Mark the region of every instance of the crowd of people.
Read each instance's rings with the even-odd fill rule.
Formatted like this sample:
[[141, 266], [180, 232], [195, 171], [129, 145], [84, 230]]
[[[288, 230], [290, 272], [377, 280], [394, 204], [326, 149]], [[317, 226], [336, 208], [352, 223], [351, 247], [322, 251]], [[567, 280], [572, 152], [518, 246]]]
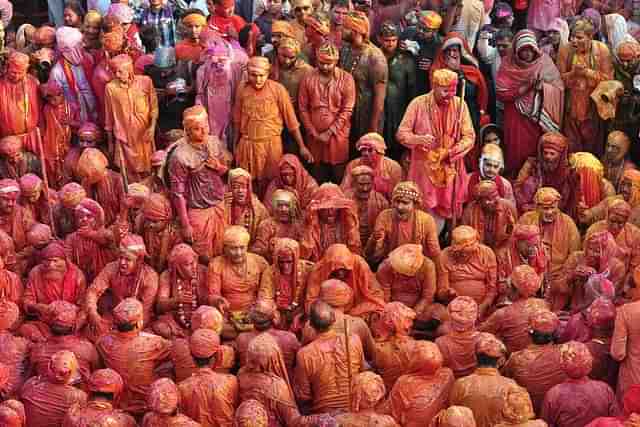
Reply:
[[402, 426], [407, 427], [640, 427], [640, 22], [640, 0], [295, 0], [49, 0], [49, 23], [16, 22], [11, 1], [0, 0], [0, 427], [330, 427]]

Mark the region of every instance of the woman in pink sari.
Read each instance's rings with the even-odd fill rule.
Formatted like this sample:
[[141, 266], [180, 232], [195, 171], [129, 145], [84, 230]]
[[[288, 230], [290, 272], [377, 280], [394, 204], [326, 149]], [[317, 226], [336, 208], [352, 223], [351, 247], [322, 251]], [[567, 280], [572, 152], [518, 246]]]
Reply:
[[498, 99], [504, 103], [505, 168], [507, 175], [515, 175], [528, 157], [535, 156], [539, 138], [543, 133], [560, 131], [564, 100], [563, 94], [564, 86], [559, 72], [550, 57], [539, 49], [533, 31], [524, 30], [517, 33], [513, 42], [513, 50], [510, 56], [504, 59], [496, 78], [496, 94]]

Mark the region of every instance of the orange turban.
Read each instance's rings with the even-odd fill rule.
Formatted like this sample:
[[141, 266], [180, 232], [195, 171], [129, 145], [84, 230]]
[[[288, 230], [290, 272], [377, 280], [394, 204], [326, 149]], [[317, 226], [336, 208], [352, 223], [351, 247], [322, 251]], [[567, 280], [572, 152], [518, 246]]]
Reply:
[[362, 35], [366, 38], [368, 38], [370, 32], [369, 21], [367, 16], [363, 13], [359, 11], [350, 11], [344, 18], [343, 24], [344, 28], [345, 28], [358, 33]]
[[331, 279], [321, 282], [319, 299], [325, 302], [335, 308], [340, 308], [348, 306], [352, 301], [354, 296], [352, 288], [345, 282], [335, 279]]
[[304, 21], [305, 25], [325, 37], [330, 34], [330, 27], [328, 22], [324, 22], [320, 20], [313, 16], [307, 16]]
[[223, 325], [224, 319], [219, 310], [213, 307], [204, 305], [199, 307], [192, 313], [191, 320], [191, 329], [195, 330], [203, 328], [210, 329], [219, 334], [221, 333]]
[[449, 408], [441, 410], [434, 419], [432, 425], [434, 427], [476, 427], [475, 419], [473, 413], [469, 408], [462, 406], [450, 406]]
[[351, 406], [351, 410], [354, 412], [358, 412], [362, 410], [368, 410], [375, 409], [379, 402], [380, 402], [384, 399], [386, 391], [383, 379], [380, 375], [370, 371], [366, 371], [358, 374], [353, 378], [352, 390], [353, 400]]
[[602, 296], [595, 299], [587, 309], [587, 323], [593, 327], [610, 330], [613, 326], [616, 315], [616, 308], [612, 301], [608, 298]]
[[247, 68], [249, 72], [253, 70], [257, 72], [267, 72], [270, 70], [271, 66], [269, 62], [268, 58], [261, 56], [254, 56], [249, 59], [248, 65], [247, 63]]
[[175, 246], [174, 246], [169, 255], [168, 261], [171, 266], [182, 265], [190, 263], [198, 259], [198, 255], [189, 245], [184, 243], [181, 243]]
[[413, 321], [416, 317], [416, 312], [402, 303], [397, 301], [385, 304], [382, 315], [383, 322], [387, 329], [393, 334], [398, 333], [404, 335], [408, 333], [413, 323]]
[[191, 336], [189, 340], [190, 351], [193, 356], [197, 358], [210, 358], [220, 352], [220, 338], [217, 333], [210, 329], [197, 329]]
[[300, 45], [297, 39], [289, 37], [282, 37], [278, 46], [278, 51], [284, 51], [282, 52], [288, 51], [292, 55], [298, 55], [300, 51]]
[[553, 334], [557, 329], [559, 324], [559, 320], [556, 314], [552, 312], [547, 310], [543, 310], [533, 314], [529, 320], [529, 325], [532, 330], [539, 333], [546, 334]]
[[272, 34], [275, 33], [280, 33], [288, 37], [294, 37], [294, 35], [292, 27], [290, 23], [286, 21], [280, 20], [276, 20], [272, 22]]
[[93, 372], [89, 378], [87, 386], [88, 384], [89, 391], [101, 393], [110, 393], [117, 397], [123, 390], [124, 384], [122, 377], [114, 370], [106, 368], [108, 369], [100, 369]]
[[555, 188], [551, 187], [541, 187], [535, 192], [534, 200], [537, 205], [547, 206], [552, 205], [556, 205], [561, 201], [561, 196]]
[[447, 310], [452, 323], [452, 326], [455, 330], [464, 331], [471, 329], [475, 323], [478, 317], [478, 305], [473, 298], [465, 296], [459, 296], [449, 303]]
[[420, 340], [415, 342], [413, 348], [410, 360], [411, 360], [407, 373], [418, 373], [426, 375], [431, 375], [437, 372], [443, 365], [443, 357], [437, 345], [433, 342]]
[[542, 149], [551, 149], [556, 151], [562, 153], [568, 148], [569, 140], [565, 136], [557, 132], [547, 132], [540, 137], [540, 142]]
[[126, 298], [119, 303], [113, 310], [113, 319], [116, 324], [131, 324], [142, 320], [144, 310], [141, 302], [134, 298]]
[[317, 50], [317, 59], [325, 63], [337, 62], [339, 58], [339, 53], [337, 48], [332, 42], [328, 41], [322, 44]]
[[202, 15], [198, 13], [190, 13], [183, 18], [182, 21], [185, 26], [206, 26], [207, 22], [206, 18]]
[[590, 351], [586, 345], [580, 342], [574, 341], [569, 342], [561, 345], [560, 348], [561, 364], [564, 371], [571, 379], [579, 379], [588, 376], [592, 369], [593, 357]]
[[267, 411], [259, 401], [253, 399], [249, 399], [242, 402], [237, 409], [234, 416], [234, 427], [269, 427], [269, 416]]
[[640, 58], [640, 43], [634, 40], [628, 40], [620, 43], [617, 48], [616, 52], [619, 59], [626, 62], [634, 61]]
[[540, 288], [542, 279], [530, 265], [523, 264], [514, 268], [511, 277], [511, 283], [521, 296], [526, 297], [531, 297], [535, 295]]
[[472, 227], [464, 225], [455, 228], [452, 232], [451, 248], [455, 252], [477, 245], [478, 241], [478, 232]]
[[433, 83], [435, 86], [446, 87], [456, 85], [458, 81], [458, 75], [454, 72], [446, 68], [442, 68], [437, 70], [433, 74]]
[[195, 105], [184, 110], [183, 115], [183, 127], [188, 128], [195, 124], [208, 123], [208, 117], [206, 109], [201, 105]]
[[380, 154], [384, 154], [386, 150], [386, 145], [384, 139], [381, 135], [376, 132], [371, 132], [364, 135], [356, 142], [356, 147], [358, 151], [365, 147], [373, 148], [376, 152]]
[[153, 193], [146, 200], [143, 207], [143, 215], [147, 220], [156, 222], [163, 221], [170, 221], [173, 217], [173, 213], [170, 200], [165, 195], [158, 193]]
[[497, 338], [492, 334], [488, 333], [480, 333], [480, 334], [476, 342], [476, 349], [475, 347], [476, 354], [483, 354], [492, 358], [499, 359], [505, 357], [507, 353], [506, 347], [502, 341]]
[[99, 150], [95, 148], [86, 148], [80, 156], [77, 163], [76, 170], [79, 176], [84, 179], [88, 179], [92, 183], [99, 182], [103, 176], [109, 164], [108, 160], [104, 154]]
[[513, 384], [505, 391], [502, 409], [502, 414], [506, 421], [510, 422], [514, 425], [519, 424], [524, 424], [529, 420], [534, 418], [535, 416], [531, 399], [527, 390], [515, 384]]
[[414, 277], [423, 265], [425, 257], [424, 258], [422, 245], [418, 244], [405, 244], [398, 247], [389, 253], [388, 259], [390, 264], [394, 271], [402, 275], [410, 277]]
[[172, 380], [167, 378], [161, 378], [152, 383], [147, 396], [147, 402], [149, 409], [158, 414], [165, 415], [171, 415], [175, 413], [178, 407], [179, 401], [179, 393], [178, 388]]
[[65, 207], [70, 208], [75, 208], [82, 200], [86, 198], [86, 192], [82, 186], [77, 183], [73, 182], [64, 185], [59, 192], [59, 196], [62, 203]]
[[123, 48], [124, 42], [124, 33], [120, 27], [118, 27], [112, 31], [102, 34], [102, 43], [105, 50], [112, 52], [116, 52]]
[[490, 180], [482, 180], [477, 184], [475, 192], [477, 198], [494, 199], [498, 198], [499, 194], [497, 185], [494, 181]]

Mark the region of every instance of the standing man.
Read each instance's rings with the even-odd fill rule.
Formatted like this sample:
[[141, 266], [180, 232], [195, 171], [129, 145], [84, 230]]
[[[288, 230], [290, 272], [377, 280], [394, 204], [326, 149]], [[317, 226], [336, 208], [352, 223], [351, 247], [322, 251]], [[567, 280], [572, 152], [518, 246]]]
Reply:
[[439, 230], [443, 228], [445, 220], [462, 214], [462, 202], [466, 200], [467, 186], [467, 173], [463, 162], [464, 156], [472, 149], [475, 139], [475, 133], [466, 102], [455, 95], [459, 78], [456, 73], [447, 69], [440, 69], [433, 73], [433, 91], [414, 99], [409, 105], [398, 130], [397, 140], [411, 150], [411, 160], [408, 178], [419, 185], [424, 197], [423, 207], [433, 215]]
[[[111, 60], [110, 64], [115, 73], [115, 79], [107, 84], [105, 92], [105, 128], [108, 136], [109, 148], [124, 174], [124, 161], [129, 182], [138, 182], [150, 174], [151, 170], [151, 156], [155, 149], [155, 129], [158, 116], [158, 105], [156, 93], [151, 79], [147, 76], [134, 74], [133, 61], [129, 55], [121, 54]], [[122, 151], [116, 149], [115, 144], [120, 144]]]
[[351, 118], [356, 99], [356, 91], [354, 79], [349, 73], [337, 67], [339, 52], [333, 43], [325, 42], [316, 52], [317, 68], [306, 75], [300, 84], [298, 98], [301, 119], [309, 139], [309, 145], [315, 161], [313, 165], [314, 177], [319, 180], [332, 179], [336, 180], [341, 179], [349, 153], [349, 135], [351, 124]]
[[356, 83], [356, 102], [354, 110], [351, 132], [351, 139], [355, 141], [365, 134], [371, 132], [382, 133], [384, 122], [384, 107], [388, 77], [387, 61], [382, 51], [370, 42], [369, 37], [370, 29], [368, 17], [361, 12], [351, 12], [344, 17], [342, 38], [344, 42], [340, 55], [340, 67], [352, 74]]
[[387, 60], [389, 79], [386, 91], [384, 114], [384, 130], [383, 135], [390, 147], [389, 156], [397, 160], [401, 158], [404, 148], [396, 142], [396, 133], [407, 107], [409, 103], [416, 95], [416, 64], [414, 58], [409, 52], [399, 49], [399, 28], [390, 21], [383, 23], [378, 34], [378, 41]]
[[233, 111], [233, 123], [236, 130], [234, 147], [236, 159], [239, 166], [249, 172], [257, 184], [258, 194], [262, 195], [271, 178], [275, 177], [278, 170], [277, 166], [283, 152], [281, 135], [285, 126], [298, 145], [302, 158], [309, 162], [313, 162], [313, 157], [304, 142], [300, 130], [300, 126], [288, 93], [281, 84], [268, 79], [270, 68], [269, 60], [264, 57], [252, 57], [248, 64], [248, 83], [238, 90]]
[[37, 138], [37, 129], [40, 118], [41, 105], [38, 89], [39, 84], [37, 79], [27, 73], [29, 67], [30, 59], [28, 55], [15, 51], [9, 55], [6, 71], [0, 81], [0, 137], [15, 135], [21, 138], [26, 149], [36, 154], [38, 145]]
[[149, 6], [142, 11], [139, 21], [140, 27], [150, 26], [156, 28], [160, 36], [160, 46], [169, 47], [175, 46], [175, 25], [173, 9], [167, 0], [149, 0]]

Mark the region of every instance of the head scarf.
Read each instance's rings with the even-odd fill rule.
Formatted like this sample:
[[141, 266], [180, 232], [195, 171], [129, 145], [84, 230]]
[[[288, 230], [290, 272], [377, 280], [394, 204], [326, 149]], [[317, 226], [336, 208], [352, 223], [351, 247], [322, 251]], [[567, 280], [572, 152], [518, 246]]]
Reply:
[[550, 149], [554, 150], [559, 153], [564, 153], [567, 149], [569, 144], [569, 140], [563, 135], [557, 132], [547, 132], [541, 136], [539, 143], [542, 149], [540, 153], [545, 149]]
[[219, 334], [221, 333], [224, 321], [223, 317], [219, 310], [213, 307], [202, 305], [193, 312], [191, 318], [191, 330], [195, 331], [195, 330], [203, 328], [210, 329]]
[[68, 384], [76, 375], [79, 368], [78, 360], [73, 352], [68, 350], [60, 350], [51, 357], [48, 369], [48, 377], [51, 382], [59, 384]]
[[513, 54], [516, 56], [512, 58], [523, 67], [528, 67], [529, 65], [525, 63], [520, 60], [518, 55], [520, 51], [526, 48], [532, 49], [536, 56], [540, 58], [541, 52], [538, 46], [537, 40], [534, 32], [529, 30], [520, 30], [515, 36], [513, 40]]
[[293, 29], [292, 28], [290, 23], [286, 21], [280, 20], [276, 20], [272, 22], [272, 29], [271, 27], [272, 34], [275, 33], [279, 33], [284, 35], [285, 36], [290, 37], [294, 37]]
[[505, 420], [515, 425], [518, 424], [523, 424], [527, 421], [534, 418], [535, 416], [531, 399], [529, 393], [525, 388], [521, 387], [516, 384], [511, 384], [505, 391], [503, 399], [502, 414]]
[[300, 44], [297, 39], [288, 37], [281, 38], [278, 48], [278, 51], [287, 52], [292, 55], [297, 56], [300, 51]]
[[172, 380], [167, 378], [161, 378], [152, 383], [147, 394], [147, 402], [149, 409], [156, 413], [163, 415], [171, 415], [175, 413], [179, 404], [179, 393], [178, 388]]
[[560, 46], [568, 45], [569, 39], [569, 27], [566, 20], [562, 18], [555, 18], [549, 26], [549, 30], [556, 31], [560, 34]]
[[119, 303], [113, 310], [113, 317], [114, 321], [117, 325], [126, 324], [132, 324], [142, 320], [144, 311], [142, 303], [134, 298], [126, 298]]
[[[303, 200], [308, 200], [312, 196], [308, 193], [317, 187], [316, 182], [306, 170], [297, 156], [290, 154], [285, 154], [279, 162], [278, 167], [279, 172], [270, 186], [265, 197], [269, 197], [269, 192], [272, 186], [278, 189], [284, 189], [295, 192], [298, 201], [302, 204]], [[289, 168], [293, 170], [295, 175], [295, 181], [292, 188], [285, 184], [281, 177], [280, 171], [286, 168]]]
[[558, 327], [559, 323], [559, 320], [556, 314], [552, 312], [547, 310], [542, 310], [544, 311], [539, 311], [531, 315], [529, 319], [529, 325], [531, 329], [536, 332], [549, 335], [554, 333]]
[[284, 380], [291, 391], [291, 387], [287, 369], [283, 357], [282, 352], [278, 344], [269, 332], [264, 332], [254, 338], [250, 343], [247, 352], [247, 363], [246, 367], [248, 371], [252, 372], [270, 374], [277, 376]]
[[316, 189], [312, 197], [314, 202], [313, 210], [326, 209], [332, 209], [345, 210], [352, 214], [355, 208], [354, 202], [346, 197], [340, 187], [332, 183], [325, 183]]
[[425, 257], [423, 253], [422, 245], [418, 244], [405, 244], [398, 247], [389, 253], [388, 257], [390, 265], [395, 272], [408, 277], [414, 277], [418, 272], [424, 263]]
[[210, 329], [198, 329], [190, 336], [189, 343], [191, 353], [195, 358], [204, 358], [202, 359], [211, 358], [221, 352], [220, 344], [220, 338], [217, 333]]
[[42, 179], [36, 175], [31, 173], [29, 173], [24, 175], [20, 178], [19, 183], [22, 192], [30, 193], [42, 190]]
[[432, 427], [476, 427], [476, 425], [473, 413], [468, 407], [460, 406], [451, 406], [440, 411], [435, 417], [432, 423]]
[[593, 358], [591, 352], [585, 344], [575, 341], [571, 341], [561, 345], [560, 348], [561, 366], [567, 376], [573, 379], [578, 379], [586, 377], [592, 371]]
[[514, 268], [511, 277], [511, 283], [518, 292], [521, 297], [526, 298], [533, 297], [538, 291], [541, 285], [542, 279], [531, 266], [524, 264]]
[[104, 212], [101, 206], [95, 201], [89, 198], [84, 198], [75, 208], [76, 213], [82, 212], [87, 213], [91, 215], [95, 218], [97, 223], [97, 227], [101, 227], [104, 226], [105, 217]]
[[64, 245], [58, 241], [53, 241], [46, 246], [40, 253], [41, 258], [45, 260], [56, 258], [61, 258], [66, 260], [67, 257]]
[[419, 13], [418, 18], [419, 23], [425, 27], [430, 30], [437, 31], [441, 26], [443, 21], [441, 16], [436, 12], [431, 10], [426, 10], [428, 11], [423, 11]]
[[63, 205], [68, 208], [75, 208], [82, 200], [86, 198], [86, 192], [83, 187], [79, 184], [74, 182], [70, 182], [72, 183], [65, 184], [60, 190], [58, 194]]
[[384, 139], [381, 135], [376, 132], [371, 132], [362, 136], [356, 143], [356, 149], [359, 151], [365, 148], [369, 148], [373, 149], [376, 153], [380, 154], [384, 154], [386, 150], [386, 145]]
[[339, 309], [349, 306], [353, 302], [354, 292], [348, 284], [340, 280], [334, 279], [330, 279], [321, 283], [320, 290], [319, 299], [330, 305], [334, 308]]
[[57, 29], [56, 34], [56, 41], [57, 47], [63, 56], [74, 65], [79, 65], [82, 61], [84, 57], [82, 48], [83, 46], [83, 34], [76, 28], [63, 26]]
[[250, 241], [250, 236], [244, 227], [236, 225], [226, 228], [223, 237], [223, 241], [224, 245], [243, 246], [247, 246]]
[[145, 219], [155, 222], [165, 221], [169, 221], [173, 219], [173, 213], [170, 200], [164, 195], [159, 193], [153, 193], [145, 201], [142, 212]]
[[122, 252], [126, 252], [132, 254], [138, 258], [142, 258], [147, 256], [146, 247], [143, 239], [141, 236], [133, 234], [127, 234], [120, 242], [119, 250]]
[[236, 410], [234, 417], [233, 427], [269, 427], [269, 416], [267, 411], [259, 401], [253, 399], [243, 400]]
[[343, 24], [344, 28], [353, 31], [362, 35], [366, 39], [368, 39], [370, 31], [369, 22], [368, 17], [363, 13], [359, 11], [349, 11], [344, 18]]
[[472, 329], [478, 317], [478, 305], [473, 298], [465, 296], [459, 296], [449, 303], [447, 310], [452, 324], [452, 328], [457, 331], [466, 331]]
[[358, 412], [362, 410], [375, 409], [378, 404], [384, 399], [386, 391], [382, 377], [374, 372], [366, 371], [356, 375], [353, 380], [351, 392], [353, 396], [351, 406], [351, 410], [354, 412]]
[[320, 45], [320, 46], [317, 50], [317, 59], [323, 62], [328, 63], [333, 62], [337, 62], [339, 58], [339, 53], [337, 48], [333, 42], [327, 41]]
[[583, 31], [592, 37], [596, 34], [600, 32], [601, 23], [602, 23], [601, 15], [596, 9], [592, 8], [587, 8], [582, 12], [582, 16], [575, 21], [571, 29], [573, 33], [574, 32]]
[[615, 55], [618, 47], [623, 41], [634, 42], [636, 41], [628, 32], [627, 23], [624, 17], [616, 13], [612, 14], [608, 14], [604, 16], [604, 24], [606, 28], [608, 43], [611, 52]]

